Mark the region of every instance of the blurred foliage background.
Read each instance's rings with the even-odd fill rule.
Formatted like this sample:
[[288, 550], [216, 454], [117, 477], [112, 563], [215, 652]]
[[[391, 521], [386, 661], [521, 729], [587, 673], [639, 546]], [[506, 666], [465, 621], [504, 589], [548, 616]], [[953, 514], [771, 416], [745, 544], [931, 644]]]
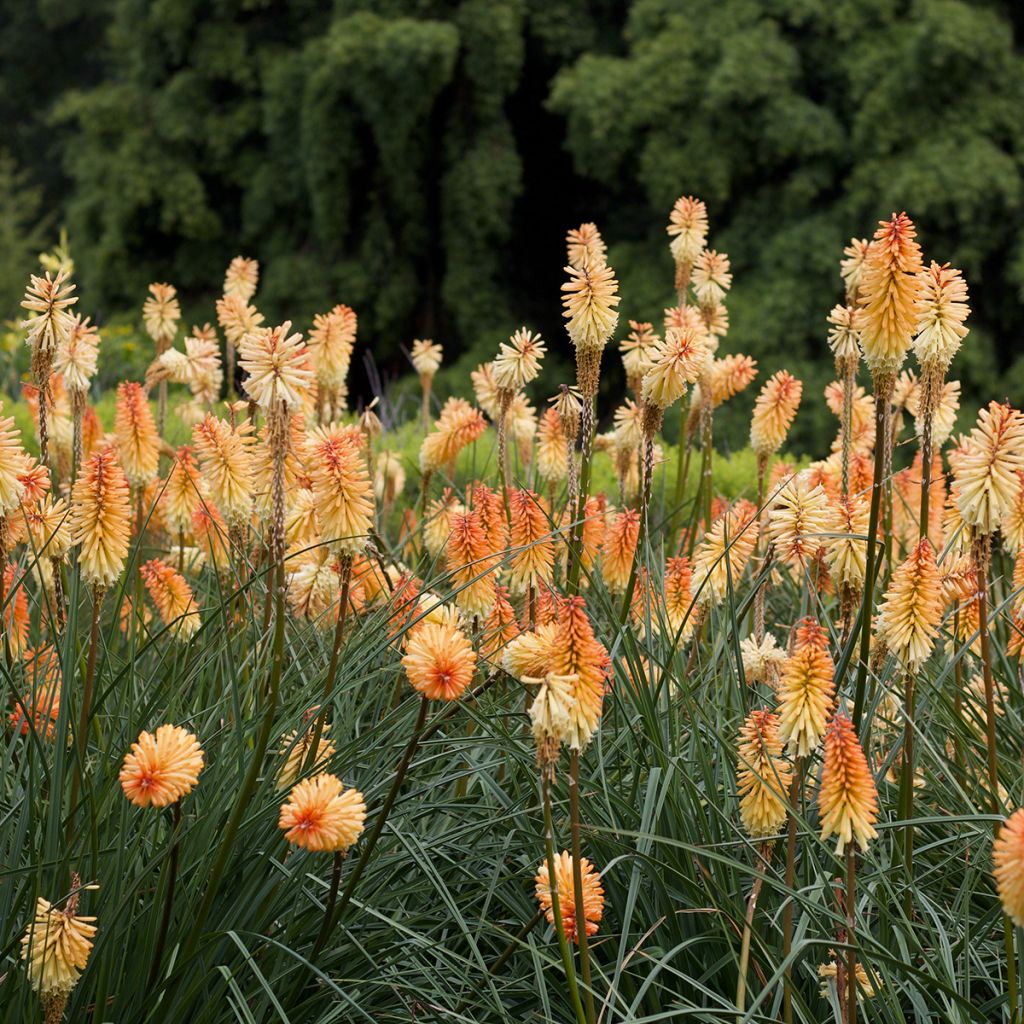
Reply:
[[[917, 222], [926, 257], [961, 266], [972, 288], [972, 332], [955, 367], [967, 397], [1024, 395], [1024, 352], [1017, 335], [1024, 278], [1024, 54], [1024, 6], [1009, 0], [592, 0], [316, 0], [0, 0], [0, 123], [0, 319], [14, 318], [26, 275], [63, 225], [69, 231], [84, 312], [93, 314], [127, 350], [124, 359], [105, 353], [100, 370], [116, 381], [146, 358], [137, 333], [146, 285], [156, 279], [175, 283], [191, 321], [211, 320], [225, 265], [239, 252], [261, 260], [259, 304], [271, 321], [289, 317], [302, 327], [338, 301], [357, 308], [366, 364], [356, 367], [355, 393], [408, 371], [402, 348], [421, 335], [443, 341], [452, 367], [437, 386], [469, 391], [468, 372], [520, 323], [542, 331], [555, 347], [544, 384], [551, 387], [571, 371], [559, 304], [564, 231], [586, 219], [600, 224], [622, 284], [622, 317], [657, 322], [674, 295], [664, 224], [675, 197], [692, 192], [708, 202], [712, 246], [730, 253], [735, 277], [725, 351], [749, 351], [768, 373], [784, 365], [808, 381], [793, 446], [817, 452], [835, 428], [819, 397], [831, 374], [824, 319], [841, 294], [837, 264], [848, 237], [869, 235], [879, 218], [905, 208]], [[725, 410], [715, 436], [734, 448], [744, 442], [752, 393]], [[622, 393], [618, 360], [608, 358], [608, 395]]]

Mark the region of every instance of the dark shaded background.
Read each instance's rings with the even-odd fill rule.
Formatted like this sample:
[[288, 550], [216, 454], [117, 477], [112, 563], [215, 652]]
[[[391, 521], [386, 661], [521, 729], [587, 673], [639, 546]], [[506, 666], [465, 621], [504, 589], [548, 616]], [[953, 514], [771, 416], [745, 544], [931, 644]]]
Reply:
[[[150, 280], [176, 283], [189, 319], [208, 320], [228, 259], [240, 252], [260, 259], [264, 276], [256, 300], [271, 322], [287, 317], [305, 328], [315, 313], [343, 300], [359, 311], [361, 346], [385, 377], [407, 372], [402, 348], [418, 335], [440, 339], [455, 367], [439, 386], [468, 388], [468, 372], [520, 323], [542, 331], [555, 349], [543, 384], [551, 388], [570, 371], [559, 303], [564, 231], [586, 219], [600, 224], [622, 284], [622, 319], [658, 320], [673, 296], [665, 223], [675, 197], [694, 192], [709, 204], [712, 246], [729, 251], [735, 275], [727, 351], [749, 351], [768, 373], [785, 365], [809, 383], [794, 443], [815, 452], [834, 427], [817, 396], [831, 377], [824, 318], [841, 295], [837, 264], [849, 236], [870, 234], [877, 219], [905, 207], [917, 223], [926, 257], [961, 265], [972, 289], [972, 332], [956, 365], [969, 405], [980, 396], [1024, 398], [1024, 353], [1018, 340], [1023, 279], [1024, 6], [1011, 2], [852, 0], [639, 0], [633, 4], [566, 0], [321, 2], [250, 0], [0, 0], [0, 205], [0, 316], [14, 316], [26, 275], [63, 224], [69, 231], [84, 310], [103, 322], [137, 319]], [[722, 439], [742, 444], [750, 407], [725, 411]], [[609, 396], [622, 386], [617, 359], [607, 359]], [[367, 368], [359, 363], [353, 391], [367, 392]]]

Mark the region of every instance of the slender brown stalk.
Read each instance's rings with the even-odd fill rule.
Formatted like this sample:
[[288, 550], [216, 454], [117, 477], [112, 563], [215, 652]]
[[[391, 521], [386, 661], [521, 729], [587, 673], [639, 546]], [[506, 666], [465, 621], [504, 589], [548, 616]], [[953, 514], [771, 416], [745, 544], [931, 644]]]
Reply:
[[[998, 836], [1002, 818], [1002, 802], [999, 789], [994, 692], [994, 682], [991, 664], [991, 650], [988, 617], [988, 593], [991, 553], [989, 537], [975, 537], [972, 552], [977, 576], [979, 633], [985, 695], [987, 755], [990, 793], [990, 802], [994, 832]], [[1008, 1000], [1011, 1024], [1019, 1020], [1017, 972], [1012, 923], [1004, 913], [1003, 918], [1004, 944], [1008, 984]]]
[[[765, 878], [760, 874], [754, 881], [747, 905], [742, 937], [736, 998], [737, 1015], [737, 1024], [741, 1024], [745, 1009], [747, 979], [752, 933], [752, 925], [760, 892]], [[767, 865], [773, 849], [773, 842], [767, 841], [759, 845], [758, 858]]]
[[335, 909], [342, 871], [342, 866], [347, 852], [335, 851], [333, 859], [331, 883], [320, 930], [314, 946], [321, 949], [326, 939], [332, 917]]
[[887, 433], [889, 422], [888, 408], [889, 400], [880, 393], [876, 397], [876, 441], [873, 479], [865, 562], [866, 566], [862, 605], [862, 617], [859, 655], [852, 722], [855, 729], [859, 731], [865, 696], [871, 640], [872, 616], [876, 573], [877, 539], [880, 505], [885, 471], [886, 452], [888, 448]]
[[67, 840], [69, 844], [74, 833], [74, 825], [79, 786], [85, 770], [87, 747], [87, 736], [96, 668], [100, 615], [104, 591], [102, 587], [96, 586], [93, 591], [93, 602], [86, 670], [78, 726], [75, 736], [78, 771], [72, 774], [72, 784], [67, 827]]
[[578, 749], [574, 749], [571, 754], [569, 780], [571, 838], [573, 865], [574, 906], [577, 925], [576, 929], [580, 955], [580, 967], [585, 1007], [588, 1024], [594, 1024], [597, 1016], [593, 996], [589, 944], [586, 928], [585, 905], [582, 878], [582, 853], [579, 799], [579, 778], [580, 754]]
[[853, 842], [846, 845], [846, 898], [847, 964], [847, 1019], [850, 1024], [857, 1024], [857, 976], [856, 972], [857, 960], [855, 936], [855, 904], [856, 856]]
[[303, 767], [303, 771], [311, 771], [315, 766], [336, 679], [350, 596], [350, 591], [353, 560], [351, 556], [342, 555], [339, 561], [339, 572], [341, 580], [341, 603], [333, 639], [331, 655], [323, 692], [322, 705], [315, 722], [309, 750]]
[[336, 906], [312, 949], [310, 959], [314, 959], [319, 953], [344, 912], [364, 871], [394, 804], [409, 766], [422, 738], [424, 725], [429, 705], [429, 698], [422, 696], [417, 717], [409, 742], [397, 766], [392, 784], [363, 847], [361, 854]]
[[172, 825], [165, 897], [154, 953], [147, 984], [147, 989], [152, 989], [158, 977], [166, 942], [173, 906], [179, 862], [179, 848], [178, 833], [181, 821], [181, 804], [179, 799], [172, 806]]
[[913, 904], [913, 886], [914, 828], [912, 823], [914, 796], [914, 728], [915, 706], [915, 674], [907, 671], [904, 681], [904, 733], [902, 754], [903, 758], [900, 789], [900, 800], [901, 816], [904, 822], [903, 831], [903, 851], [905, 875], [904, 912], [909, 920], [911, 916]]
[[[557, 881], [554, 836], [549, 784], [542, 772], [541, 788], [545, 830], [545, 847], [554, 927], [558, 941], [570, 994], [578, 1024], [589, 1024], [580, 998], [572, 954], [568, 944], [561, 912]], [[585, 917], [577, 916], [577, 935], [582, 937], [585, 933]], [[574, 869], [574, 889], [576, 887]], [[577, 868], [579, 861], [574, 861]], [[583, 922], [582, 929], [579, 922]]]
[[[797, 822], [796, 817], [803, 781], [805, 757], [798, 757], [795, 762], [792, 782], [789, 795], [790, 805], [787, 830], [787, 852], [785, 876], [786, 900], [783, 915], [783, 958], [788, 960], [791, 952], [794, 926], [794, 904], [792, 892], [795, 886], [795, 867], [797, 843]], [[784, 972], [783, 1017], [785, 1024], [792, 1024], [792, 972], [791, 965], [787, 965]]]

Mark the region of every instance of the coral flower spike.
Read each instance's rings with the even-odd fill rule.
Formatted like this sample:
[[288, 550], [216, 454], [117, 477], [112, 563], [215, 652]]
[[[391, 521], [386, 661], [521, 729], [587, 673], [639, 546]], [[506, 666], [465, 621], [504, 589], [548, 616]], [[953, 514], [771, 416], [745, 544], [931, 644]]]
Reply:
[[180, 727], [172, 725], [161, 725], [154, 735], [144, 730], [125, 759], [119, 778], [125, 796], [138, 806], [159, 808], [171, 805], [189, 793], [197, 783], [204, 764], [204, 755], [195, 735]]
[[[555, 860], [555, 880], [564, 931], [567, 939], [579, 943], [575, 902], [573, 898], [573, 857], [564, 850]], [[581, 857], [582, 899], [587, 937], [596, 934], [603, 914], [604, 893], [599, 876], [589, 859]], [[548, 863], [541, 864], [535, 877], [535, 889], [538, 902], [549, 924], [554, 924], [553, 904]]]
[[877, 835], [874, 825], [877, 818], [877, 792], [865, 755], [849, 718], [841, 712], [835, 715], [829, 726], [826, 738], [824, 764], [819, 802], [822, 825], [821, 839], [825, 840], [832, 835], [837, 835], [837, 854], [842, 854], [849, 843], [856, 842], [862, 852]]

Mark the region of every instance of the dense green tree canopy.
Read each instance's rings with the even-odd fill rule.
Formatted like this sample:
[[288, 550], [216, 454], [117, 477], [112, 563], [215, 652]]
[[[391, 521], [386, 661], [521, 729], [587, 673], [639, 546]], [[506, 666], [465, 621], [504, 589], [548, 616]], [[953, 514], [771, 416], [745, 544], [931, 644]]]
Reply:
[[[836, 263], [849, 236], [869, 234], [878, 218], [905, 208], [917, 222], [926, 257], [961, 266], [972, 288], [972, 334], [956, 366], [968, 393], [1024, 394], [1024, 356], [1016, 342], [1024, 269], [1022, 12], [1009, 0], [638, 0], [630, 5], [574, 0], [336, 0], [332, 5], [303, 0], [96, 0], [91, 4], [0, 0], [8, 30], [0, 44], [0, 116], [11, 126], [1, 170], [19, 218], [5, 217], [4, 315], [12, 314], [11, 254], [32, 251], [44, 212], [69, 227], [86, 307], [101, 314], [137, 308], [149, 280], [171, 280], [204, 319], [228, 259], [240, 251], [260, 258], [264, 273], [259, 300], [269, 316], [303, 320], [341, 300], [359, 310], [362, 338], [386, 370], [402, 371], [401, 345], [430, 334], [472, 364], [520, 322], [561, 341], [558, 295], [564, 229], [588, 218], [600, 223], [623, 286], [622, 318], [658, 320], [673, 293], [664, 223], [675, 197], [692, 192], [708, 202], [714, 247], [730, 252], [735, 274], [728, 348], [804, 375], [814, 398], [830, 377], [823, 320], [840, 294]], [[804, 444], [816, 445], [817, 412], [801, 418]], [[736, 411], [728, 437], [740, 441], [746, 414]], [[39, 71], [38, 53], [51, 54], [53, 67]]]

